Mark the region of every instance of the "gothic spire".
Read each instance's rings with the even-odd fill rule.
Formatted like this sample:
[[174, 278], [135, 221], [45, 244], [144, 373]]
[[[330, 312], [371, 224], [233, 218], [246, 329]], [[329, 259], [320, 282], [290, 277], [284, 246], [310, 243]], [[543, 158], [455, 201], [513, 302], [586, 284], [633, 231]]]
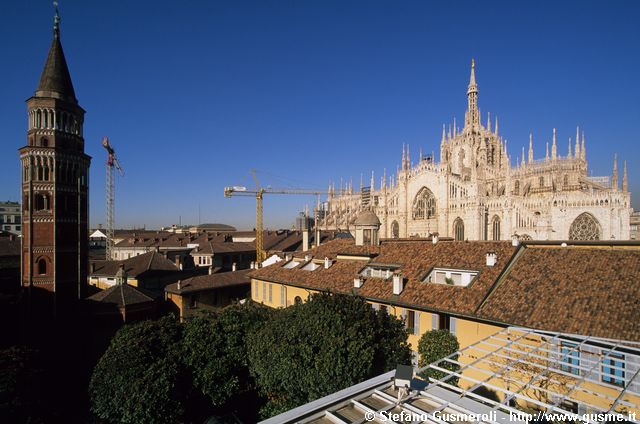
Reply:
[[532, 163], [533, 161], [533, 154], [532, 137], [532, 133], [530, 132], [529, 146], [528, 155], [528, 163]]
[[526, 164], [525, 157], [525, 149], [523, 144], [522, 149], [522, 160], [521, 164], [524, 168], [525, 162]]
[[445, 124], [443, 124], [442, 131], [442, 135], [441, 144], [445, 144], [446, 137], [446, 133]]
[[628, 192], [628, 182], [627, 167], [626, 160], [624, 160], [623, 165], [623, 172], [622, 191], [624, 192]]
[[63, 99], [73, 103], [77, 103], [73, 86], [63, 50], [60, 40], [60, 17], [58, 11], [57, 2], [54, 2], [55, 10], [54, 19], [53, 38], [43, 70], [35, 94], [36, 97], [51, 97]]
[[491, 123], [490, 112], [488, 112], [487, 125], [487, 131], [491, 132]]
[[568, 144], [568, 159], [572, 159], [572, 148], [571, 137], [569, 137]]
[[584, 131], [582, 131], [582, 138], [581, 153], [581, 157], [583, 161], [586, 161], [586, 155], [585, 138]]
[[372, 193], [374, 190], [375, 183], [374, 176], [374, 171], [373, 170], [371, 174], [370, 189]]
[[557, 153], [556, 136], [556, 130], [554, 127], [553, 129], [552, 147], [551, 152], [551, 159], [555, 161], [557, 157]]
[[611, 187], [616, 190], [618, 189], [618, 180], [617, 161], [617, 154], [614, 154], [614, 159], [612, 176], [612, 180]]
[[574, 150], [576, 160], [581, 158], [580, 147], [580, 139], [579, 128], [577, 125], [576, 132], [575, 145]]
[[496, 115], [495, 122], [495, 134], [498, 135], [498, 118]]
[[549, 159], [549, 144], [550, 143], [546, 142], [546, 151], [545, 160], [548, 161]]
[[476, 83], [475, 74], [475, 62], [472, 58], [470, 80], [467, 93], [468, 99], [467, 122], [465, 122], [465, 126], [477, 126], [480, 124], [479, 119], [479, 114], [477, 102], [478, 94], [478, 88]]

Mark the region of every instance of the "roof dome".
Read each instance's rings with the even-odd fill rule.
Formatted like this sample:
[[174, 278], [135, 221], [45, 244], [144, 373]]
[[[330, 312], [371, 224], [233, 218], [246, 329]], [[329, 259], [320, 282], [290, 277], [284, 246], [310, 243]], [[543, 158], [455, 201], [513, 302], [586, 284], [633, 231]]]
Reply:
[[379, 226], [381, 225], [380, 221], [374, 212], [370, 211], [371, 210], [367, 210], [359, 213], [355, 221], [354, 225], [359, 226]]

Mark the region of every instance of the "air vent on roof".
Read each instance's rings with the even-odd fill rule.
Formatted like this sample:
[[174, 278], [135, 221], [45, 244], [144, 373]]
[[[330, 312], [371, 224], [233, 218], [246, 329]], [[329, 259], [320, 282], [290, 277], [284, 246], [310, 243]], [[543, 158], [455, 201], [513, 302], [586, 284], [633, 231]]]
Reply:
[[488, 252], [486, 255], [486, 265], [492, 267], [497, 263], [497, 253], [492, 251], [493, 252]]
[[325, 257], [324, 262], [324, 268], [327, 269], [332, 265], [332, 261], [327, 257]]
[[362, 277], [359, 276], [354, 278], [354, 288], [358, 288], [362, 287], [364, 281]]

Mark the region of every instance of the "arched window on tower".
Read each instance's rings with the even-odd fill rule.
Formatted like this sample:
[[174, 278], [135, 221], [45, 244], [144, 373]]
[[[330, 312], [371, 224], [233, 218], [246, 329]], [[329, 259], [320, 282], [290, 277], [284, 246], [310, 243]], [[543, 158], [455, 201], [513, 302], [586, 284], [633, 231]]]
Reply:
[[455, 240], [459, 241], [463, 241], [464, 239], [464, 224], [461, 218], [457, 218], [454, 222], [453, 227], [453, 229]]
[[422, 187], [416, 196], [413, 203], [413, 211], [412, 215], [414, 220], [423, 219], [429, 219], [435, 216], [436, 212], [436, 201], [432, 191], [425, 187]]
[[569, 240], [582, 240], [589, 241], [601, 239], [601, 227], [597, 219], [589, 213], [586, 212], [579, 215], [572, 223], [569, 230]]
[[37, 266], [38, 274], [41, 275], [46, 275], [47, 271], [47, 266], [46, 259], [44, 258], [42, 258], [38, 260]]
[[492, 239], [497, 241], [502, 239], [501, 238], [501, 223], [500, 219], [497, 215], [493, 217], [491, 227], [492, 225]]
[[49, 146], [48, 139], [43, 137], [40, 141], [41, 141], [41, 147], [47, 147]]

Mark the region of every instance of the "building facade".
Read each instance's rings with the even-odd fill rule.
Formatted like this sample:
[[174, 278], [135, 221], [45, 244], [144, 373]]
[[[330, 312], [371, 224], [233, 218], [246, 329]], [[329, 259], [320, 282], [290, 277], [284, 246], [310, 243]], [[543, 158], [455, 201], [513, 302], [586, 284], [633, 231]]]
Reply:
[[530, 136], [527, 155], [523, 146], [521, 156], [513, 167], [506, 143], [499, 131], [497, 117], [493, 126], [489, 116], [483, 124], [478, 105], [478, 88], [475, 77], [475, 66], [472, 61], [470, 80], [467, 91], [467, 106], [463, 129], [457, 128], [455, 120], [448, 130], [443, 126], [439, 161], [432, 155], [420, 157], [416, 164], [411, 161], [409, 150], [403, 147], [401, 168], [388, 179], [385, 172], [377, 189], [372, 175], [370, 185], [354, 191], [352, 184], [337, 189], [333, 185], [329, 187], [329, 197], [324, 209], [323, 229], [351, 229], [359, 210], [372, 209], [381, 221], [381, 238], [424, 237], [434, 233], [460, 240], [509, 240], [514, 233], [522, 239], [547, 240], [629, 240], [631, 204], [625, 161], [620, 186], [616, 159], [611, 177], [589, 177], [585, 137], [577, 128], [575, 138], [569, 140], [565, 155], [561, 155], [555, 128], [543, 159], [534, 159], [533, 137]]
[[23, 232], [22, 255], [22, 286], [32, 293], [33, 289], [52, 294], [56, 301], [76, 299], [83, 296], [87, 281], [88, 261], [88, 172], [91, 158], [84, 153], [83, 124], [85, 111], [78, 104], [60, 40], [59, 17], [56, 11], [52, 43], [35, 94], [27, 100], [28, 118], [27, 145], [19, 150], [22, 174], [22, 212]]
[[21, 209], [21, 205], [17, 202], [13, 202], [10, 201], [6, 202], [0, 202], [0, 230], [12, 233], [18, 235], [22, 234]]

